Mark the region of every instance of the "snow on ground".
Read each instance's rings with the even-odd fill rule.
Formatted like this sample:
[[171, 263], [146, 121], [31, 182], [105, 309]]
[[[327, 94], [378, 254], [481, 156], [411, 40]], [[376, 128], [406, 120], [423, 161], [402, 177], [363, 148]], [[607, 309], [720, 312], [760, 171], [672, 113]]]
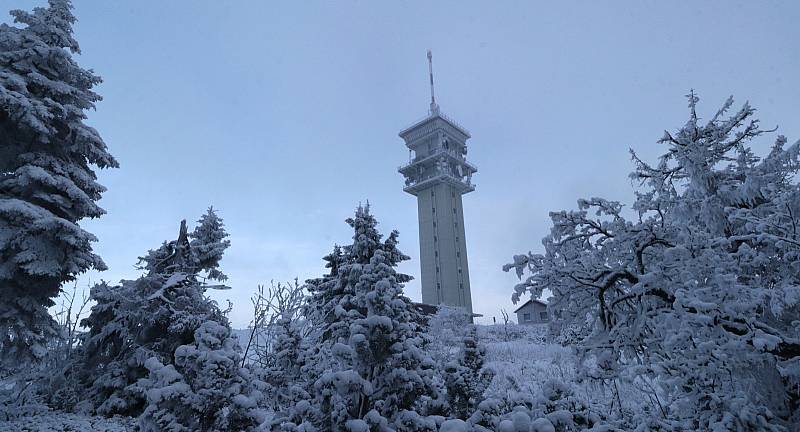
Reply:
[[101, 432], [126, 432], [135, 430], [135, 419], [118, 417], [108, 419], [101, 417], [92, 417], [60, 412], [45, 412], [0, 423], [0, 432]]
[[479, 338], [486, 348], [486, 366], [495, 372], [495, 376], [486, 393], [488, 397], [504, 398], [509, 392], [517, 391], [534, 395], [538, 393], [542, 384], [554, 377], [562, 381], [571, 381], [575, 372], [575, 356], [571, 348], [545, 342], [547, 329], [545, 325], [494, 325], [490, 326], [478, 326]]

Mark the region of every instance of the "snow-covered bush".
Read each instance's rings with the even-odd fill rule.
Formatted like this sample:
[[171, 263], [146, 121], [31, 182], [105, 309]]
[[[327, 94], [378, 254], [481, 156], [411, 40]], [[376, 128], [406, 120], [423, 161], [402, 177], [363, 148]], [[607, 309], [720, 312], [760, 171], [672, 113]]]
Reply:
[[47, 312], [64, 283], [74, 280], [77, 275], [91, 269], [102, 270], [106, 268], [101, 258], [92, 252], [91, 243], [97, 239], [77, 224], [81, 219], [98, 217], [106, 213], [96, 203], [106, 189], [97, 182], [92, 167], [105, 168], [118, 166], [97, 131], [84, 123], [86, 110], [93, 109], [100, 96], [90, 89], [102, 80], [90, 70], [82, 69], [71, 56], [80, 52], [78, 43], [72, 36], [72, 25], [75, 21], [70, 0], [50, 0], [47, 7], [37, 7], [31, 12], [15, 10], [10, 13], [22, 27], [0, 24], [0, 329], [0, 369], [20, 365], [44, 357], [48, 339], [60, 336], [57, 325]]
[[[209, 286], [200, 279], [200, 272], [211, 272], [216, 269], [226, 246], [224, 230], [220, 223], [217, 236], [204, 237], [194, 235], [204, 227], [203, 221], [216, 219], [204, 218], [191, 236], [183, 220], [177, 240], [165, 244], [142, 259], [146, 264], [147, 274], [135, 280], [123, 280], [119, 285], [113, 286], [106, 283], [96, 284], [91, 291], [91, 297], [96, 303], [91, 309], [91, 314], [82, 322], [88, 329], [82, 348], [82, 353], [72, 367], [72, 372], [78, 376], [83, 388], [84, 408], [105, 415], [119, 414], [136, 416], [145, 408], [146, 397], [135, 384], [150, 373], [144, 364], [153, 357], [163, 364], [172, 364], [177, 347], [194, 343], [195, 331], [205, 323], [211, 321], [227, 326], [227, 321], [222, 312], [204, 293]], [[216, 245], [206, 245], [203, 250], [216, 250], [215, 259], [206, 260], [202, 268], [194, 258], [190, 239], [208, 238]]]
[[457, 359], [463, 347], [463, 338], [471, 336], [475, 328], [471, 321], [469, 313], [463, 308], [444, 305], [439, 305], [435, 314], [428, 319], [427, 333], [429, 342], [426, 348], [436, 363], [443, 365], [453, 360]]
[[175, 352], [174, 363], [165, 365], [155, 356], [144, 361], [150, 375], [136, 383], [137, 390], [145, 394], [147, 399], [146, 408], [139, 418], [139, 427], [142, 432], [171, 431], [214, 431], [233, 430], [240, 431], [251, 430], [265, 420], [265, 414], [257, 407], [263, 396], [260, 389], [265, 387], [247, 369], [242, 367], [238, 343], [231, 335], [230, 328], [213, 321], [206, 321], [195, 331], [193, 344], [179, 346]]
[[592, 406], [583, 398], [576, 395], [574, 385], [557, 380], [547, 380], [537, 394], [525, 396], [522, 392], [515, 397], [502, 399], [488, 398], [481, 402], [466, 422], [469, 431], [530, 431], [575, 432], [587, 430], [619, 430], [620, 424], [631, 430], [630, 423], [625, 423], [616, 418], [610, 419], [600, 410], [601, 406]]
[[483, 395], [492, 380], [494, 373], [489, 369], [484, 368], [484, 360], [486, 349], [476, 341], [474, 329], [471, 335], [463, 337], [461, 354], [457, 360], [452, 360], [446, 364], [444, 369], [449, 407], [449, 416], [457, 418], [466, 419], [483, 399]]
[[269, 399], [273, 409], [277, 410], [291, 406], [305, 395], [298, 387], [302, 388], [301, 383], [305, 381], [302, 371], [304, 365], [303, 348], [306, 344], [304, 340], [305, 334], [304, 329], [298, 322], [289, 317], [285, 316], [280, 318], [274, 323], [273, 332], [274, 340], [272, 344], [273, 352], [269, 354], [269, 361], [266, 366], [260, 370], [269, 387]]
[[515, 269], [522, 280], [514, 299], [529, 293], [538, 298], [546, 290], [551, 291], [550, 306], [560, 311], [561, 329], [588, 328], [575, 334], [582, 358], [596, 365], [583, 369], [585, 378], [613, 385], [624, 380], [642, 391], [640, 399], [649, 401], [652, 421], [664, 429], [717, 430], [775, 430], [800, 421], [800, 319], [800, 265], [800, 241], [797, 230], [800, 212], [800, 189], [797, 182], [800, 142], [786, 148], [786, 139], [780, 136], [764, 158], [756, 157], [748, 145], [762, 133], [748, 103], [728, 117], [732, 98], [703, 125], [696, 111], [697, 96], [689, 94], [690, 120], [675, 133], [666, 132], [660, 142], [668, 147], [655, 166], [633, 157], [636, 167], [632, 178], [642, 183], [632, 208], [636, 214], [630, 220], [620, 203], [597, 198], [578, 201], [579, 210], [550, 213], [554, 228], [543, 241], [545, 252], [515, 256], [505, 270]]
[[548, 328], [544, 325], [523, 325], [510, 323], [508, 324], [480, 325], [475, 327], [477, 331], [477, 337], [481, 340], [487, 343], [492, 342], [525, 342], [532, 345], [544, 344], [547, 339]]
[[275, 284], [273, 281], [267, 289], [262, 284], [251, 298], [253, 309], [253, 318], [250, 323], [246, 334], [241, 341], [245, 351], [246, 362], [256, 363], [260, 367], [267, 369], [282, 361], [277, 357], [288, 355], [295, 357], [296, 351], [300, 351], [300, 345], [295, 343], [293, 348], [286, 345], [291, 343], [285, 338], [288, 336], [296, 341], [303, 342], [309, 330], [308, 322], [303, 315], [303, 308], [306, 298], [305, 288], [296, 279], [292, 282]]

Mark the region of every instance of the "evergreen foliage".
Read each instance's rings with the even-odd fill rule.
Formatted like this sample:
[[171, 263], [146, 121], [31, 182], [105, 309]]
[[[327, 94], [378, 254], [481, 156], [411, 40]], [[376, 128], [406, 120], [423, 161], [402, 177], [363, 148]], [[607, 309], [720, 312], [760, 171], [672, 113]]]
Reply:
[[279, 318], [275, 324], [275, 341], [273, 345], [274, 351], [271, 363], [264, 371], [264, 380], [270, 385], [271, 407], [276, 410], [291, 406], [299, 400], [304, 398], [305, 394], [301, 383], [305, 382], [302, 372], [304, 364], [303, 349], [306, 345], [304, 341], [304, 333], [299, 326], [298, 322], [289, 317], [284, 316]]
[[[145, 407], [146, 397], [135, 383], [149, 374], [146, 364], [152, 358], [165, 365], [173, 364], [173, 356], [179, 346], [193, 344], [197, 329], [210, 320], [228, 327], [227, 320], [214, 302], [203, 295], [207, 287], [198, 277], [199, 272], [216, 270], [219, 259], [206, 261], [208, 267], [198, 267], [192, 253], [185, 221], [183, 220], [177, 241], [168, 242], [142, 259], [146, 263], [147, 273], [136, 280], [123, 280], [117, 287], [102, 282], [91, 289], [91, 297], [96, 303], [83, 323], [89, 330], [84, 340], [82, 358], [74, 366], [74, 373], [78, 373], [86, 389], [86, 400], [93, 411], [105, 415], [138, 415]], [[227, 236], [220, 223], [216, 235], [203, 237], [209, 239], [213, 244], [198, 244], [205, 250], [223, 251], [227, 245], [223, 239]]]
[[101, 258], [93, 253], [91, 245], [97, 239], [78, 225], [80, 219], [100, 217], [105, 212], [96, 203], [106, 189], [97, 182], [92, 167], [104, 168], [117, 167], [118, 163], [107, 151], [106, 145], [96, 130], [85, 124], [86, 110], [93, 109], [101, 97], [91, 89], [102, 80], [90, 70], [82, 69], [72, 57], [81, 50], [72, 35], [74, 20], [70, 0], [50, 0], [47, 7], [37, 7], [31, 12], [15, 10], [10, 13], [22, 28], [0, 24], [0, 361], [0, 365], [21, 364], [44, 356], [46, 339], [59, 335], [57, 326], [47, 312], [64, 283], [91, 269], [102, 270], [106, 268]]
[[356, 430], [366, 427], [372, 430], [425, 430], [429, 426], [435, 428], [434, 419], [426, 417], [444, 406], [444, 389], [431, 359], [422, 349], [424, 341], [419, 323], [420, 317], [408, 298], [402, 294], [402, 284], [411, 278], [397, 273], [394, 267], [407, 257], [396, 248], [398, 235], [395, 230], [384, 242], [377, 230], [377, 220], [370, 214], [368, 205], [357, 209], [354, 217], [346, 221], [354, 229], [353, 244], [335, 250], [326, 259], [330, 273], [322, 278], [309, 281], [310, 297], [306, 311], [313, 325], [312, 338], [304, 371], [310, 379], [307, 385], [310, 400], [299, 403], [275, 422], [276, 427], [286, 429], [299, 428], [337, 431]]
[[251, 430], [264, 421], [264, 413], [257, 406], [263, 395], [257, 387], [265, 387], [248, 370], [240, 366], [241, 359], [237, 341], [233, 338], [229, 327], [214, 321], [206, 321], [195, 331], [193, 344], [179, 346], [175, 351], [174, 363], [165, 365], [156, 357], [147, 358], [144, 365], [149, 371], [149, 375], [136, 383], [137, 391], [146, 394], [147, 406], [138, 421], [141, 432], [174, 431], [240, 431]]
[[490, 370], [484, 369], [485, 348], [477, 342], [474, 329], [471, 335], [463, 338], [463, 346], [460, 358], [456, 361], [451, 361], [445, 365], [445, 375], [450, 417], [466, 419], [474, 412], [479, 403], [483, 401], [483, 395], [494, 375]]

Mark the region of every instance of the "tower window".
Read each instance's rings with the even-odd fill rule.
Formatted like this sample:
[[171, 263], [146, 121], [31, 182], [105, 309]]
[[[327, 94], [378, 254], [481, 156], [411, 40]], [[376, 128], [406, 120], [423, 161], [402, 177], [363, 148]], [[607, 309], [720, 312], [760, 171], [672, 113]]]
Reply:
[[457, 257], [460, 257], [460, 251], [457, 251]]
[[434, 235], [434, 242], [437, 242], [438, 240], [437, 236]]
[[455, 215], [456, 212], [456, 208], [453, 208], [453, 212]]
[[436, 272], [439, 273], [440, 271], [440, 267], [437, 266], [436, 268]]

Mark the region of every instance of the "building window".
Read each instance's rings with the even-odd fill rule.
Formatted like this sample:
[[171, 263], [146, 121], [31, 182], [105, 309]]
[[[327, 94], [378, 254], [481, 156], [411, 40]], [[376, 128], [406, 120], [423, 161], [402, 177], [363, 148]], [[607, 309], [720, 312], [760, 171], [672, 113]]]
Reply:
[[453, 208], [453, 213], [456, 214], [456, 208]]
[[437, 290], [440, 290], [441, 288], [440, 284], [441, 283], [437, 282]]
[[438, 240], [436, 235], [434, 235], [434, 242], [437, 242]]
[[531, 314], [529, 313], [524, 313], [523, 316], [523, 321], [528, 322], [532, 321], [531, 320]]
[[440, 267], [437, 266], [436, 268], [436, 272], [439, 273], [440, 271]]
[[433, 224], [433, 226], [436, 227], [436, 222], [434, 219]]
[[431, 197], [434, 197], [434, 190], [431, 190]]
[[457, 251], [457, 257], [460, 257], [460, 251]]
[[432, 212], [435, 213], [435, 207], [432, 207]]
[[438, 257], [438, 251], [435, 251], [435, 257]]
[[540, 317], [542, 321], [546, 321], [548, 320], [548, 316], [547, 312], [540, 312]]

